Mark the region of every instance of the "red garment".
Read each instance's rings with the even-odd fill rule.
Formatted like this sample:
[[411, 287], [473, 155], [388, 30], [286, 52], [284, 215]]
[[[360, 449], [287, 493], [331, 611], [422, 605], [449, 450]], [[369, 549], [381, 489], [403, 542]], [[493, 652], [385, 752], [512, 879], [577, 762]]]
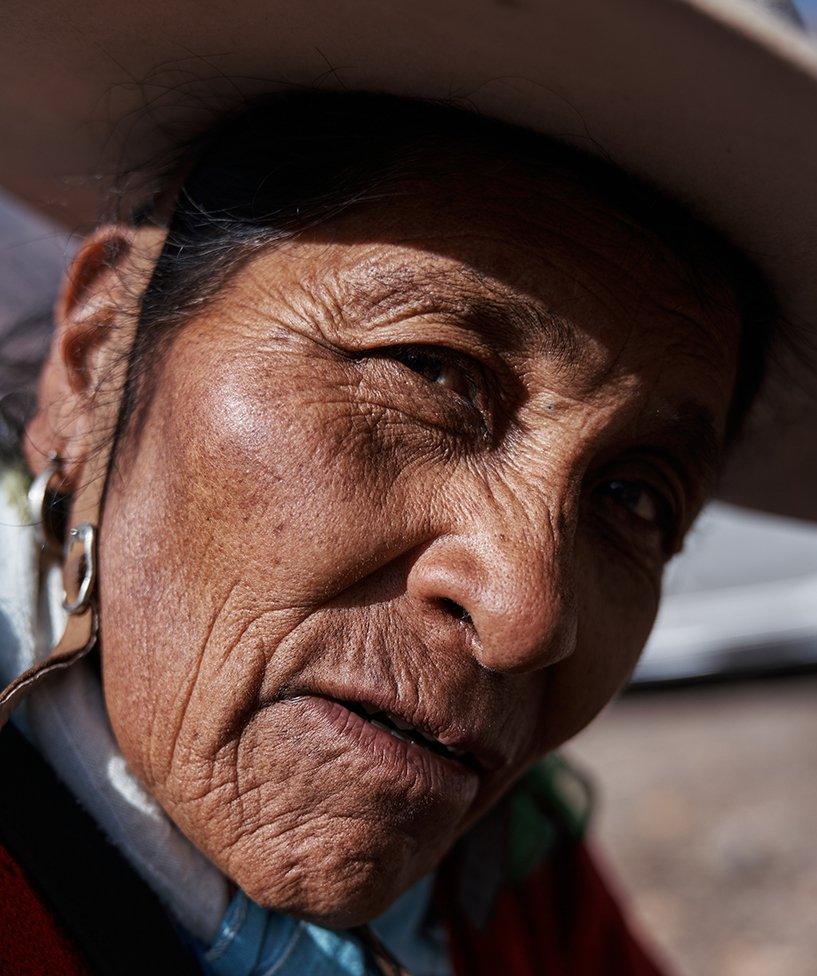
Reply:
[[485, 926], [477, 929], [459, 910], [447, 911], [453, 964], [457, 976], [621, 976], [662, 976], [662, 972], [651, 959], [632, 932], [586, 845], [578, 842], [557, 861], [546, 860], [521, 882], [501, 890]]
[[62, 930], [53, 914], [29, 884], [21, 868], [4, 847], [0, 844], [0, 975], [5, 976], [93, 976], [76, 947]]

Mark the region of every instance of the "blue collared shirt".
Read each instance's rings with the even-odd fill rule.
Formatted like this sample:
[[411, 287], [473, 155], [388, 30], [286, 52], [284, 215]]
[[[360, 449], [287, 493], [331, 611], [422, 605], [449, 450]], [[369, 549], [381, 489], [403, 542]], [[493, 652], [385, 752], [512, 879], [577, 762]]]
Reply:
[[[378, 976], [359, 939], [351, 933], [331, 930], [260, 907], [239, 890], [232, 900], [211, 948], [199, 950], [199, 958], [207, 976]], [[444, 933], [429, 923], [428, 912], [434, 876], [428, 875], [406, 892], [381, 916], [372, 923], [372, 928], [385, 945], [414, 976], [451, 976]]]

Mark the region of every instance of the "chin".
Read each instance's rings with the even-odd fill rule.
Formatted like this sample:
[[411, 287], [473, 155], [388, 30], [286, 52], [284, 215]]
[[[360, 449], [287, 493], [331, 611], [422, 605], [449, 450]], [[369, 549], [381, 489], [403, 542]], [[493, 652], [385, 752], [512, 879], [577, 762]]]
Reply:
[[274, 852], [278, 845], [271, 845], [263, 851], [234, 851], [227, 873], [246, 895], [263, 907], [299, 917], [328, 928], [345, 929], [367, 923], [382, 913], [407, 889], [434, 868], [445, 852], [445, 846], [421, 847], [386, 827], [366, 844], [357, 843], [356, 831], [338, 831], [323, 844], [314, 836], [305, 844], [293, 845], [291, 836], [282, 856], [276, 857]]
[[346, 892], [339, 892], [337, 897], [319, 905], [303, 906], [300, 910], [295, 906], [288, 913], [326, 928], [344, 930], [367, 924], [387, 910], [390, 906], [406, 889], [387, 882], [379, 885], [374, 885], [367, 891], [353, 890]]
[[385, 869], [378, 872], [362, 871], [357, 878], [341, 877], [324, 877], [309, 879], [307, 870], [299, 880], [299, 890], [294, 892], [276, 882], [258, 886], [251, 883], [239, 884], [247, 896], [263, 907], [307, 920], [324, 927], [335, 929], [347, 929], [368, 923], [386, 910], [413, 882], [402, 883]]

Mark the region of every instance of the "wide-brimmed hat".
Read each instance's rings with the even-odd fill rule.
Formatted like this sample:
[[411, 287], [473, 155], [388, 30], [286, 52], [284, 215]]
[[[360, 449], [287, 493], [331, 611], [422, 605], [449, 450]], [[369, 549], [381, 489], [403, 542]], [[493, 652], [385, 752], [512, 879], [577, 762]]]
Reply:
[[729, 464], [721, 494], [729, 500], [786, 514], [817, 519], [817, 378], [806, 352], [817, 330], [817, 49], [792, 19], [779, 16], [788, 4], [742, 0], [346, 0], [143, 0], [132, 5], [91, 0], [5, 0], [0, 40], [0, 184], [74, 229], [92, 225], [113, 175], [140, 163], [247, 95], [289, 87], [364, 90], [452, 100], [504, 120], [534, 128], [605, 157], [685, 203], [747, 253], [774, 287], [788, 330], [799, 338], [801, 352], [776, 366], [752, 417], [746, 439]]

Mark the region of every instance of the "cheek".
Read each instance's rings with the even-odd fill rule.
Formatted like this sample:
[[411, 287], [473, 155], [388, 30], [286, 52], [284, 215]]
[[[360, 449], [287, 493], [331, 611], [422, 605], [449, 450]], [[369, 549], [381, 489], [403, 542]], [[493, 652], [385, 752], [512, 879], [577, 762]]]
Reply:
[[271, 591], [282, 604], [307, 604], [359, 572], [361, 558], [373, 560], [393, 547], [394, 540], [405, 533], [394, 485], [406, 464], [381, 437], [382, 419], [361, 398], [342, 366], [317, 352], [279, 350], [262, 360], [218, 360], [207, 364], [208, 381], [189, 392], [186, 405], [170, 405], [171, 426], [162, 435], [168, 446], [168, 477], [175, 479], [176, 518], [189, 518], [188, 535], [207, 543], [202, 556], [275, 585]]
[[[258, 681], [263, 657], [319, 603], [353, 579], [362, 558], [377, 561], [378, 540], [372, 528], [387, 525], [397, 534], [404, 528], [384, 513], [383, 456], [374, 456], [364, 429], [367, 422], [338, 376], [329, 374], [319, 361], [299, 357], [260, 363], [219, 347], [213, 352], [180, 339], [165, 365], [163, 380], [140, 430], [138, 444], [109, 491], [101, 543], [105, 675], [112, 713], [120, 720], [125, 739], [140, 745], [139, 769], [151, 782], [161, 781], [171, 760], [172, 738], [197, 698], [192, 693], [193, 676], [206, 682], [215, 698], [197, 722], [202, 729], [230, 723], [215, 703], [226, 698], [225, 710], [237, 709], [252, 691], [250, 675]], [[151, 711], [152, 742], [144, 743], [145, 727], [132, 729], [137, 712]]]
[[660, 595], [660, 579], [645, 573], [609, 554], [597, 543], [588, 540], [578, 547], [576, 583], [577, 617], [577, 639], [575, 653], [553, 668], [545, 687], [543, 714], [552, 716], [545, 730], [544, 751], [556, 748], [583, 729], [614, 696], [628, 679], [639, 658], [656, 617]]

